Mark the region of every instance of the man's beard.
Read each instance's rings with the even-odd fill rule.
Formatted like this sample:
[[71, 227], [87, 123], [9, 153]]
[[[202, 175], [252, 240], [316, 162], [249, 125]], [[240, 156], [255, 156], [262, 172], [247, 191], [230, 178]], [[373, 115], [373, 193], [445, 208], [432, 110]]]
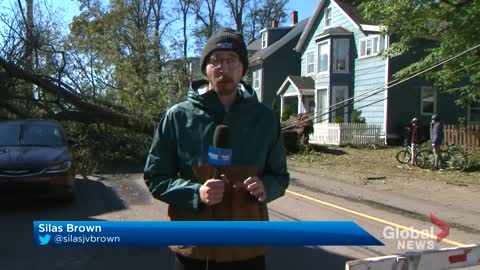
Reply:
[[238, 86], [235, 83], [233, 79], [227, 76], [223, 75], [220, 77], [215, 79], [215, 84], [218, 89], [215, 89], [218, 95], [225, 96], [231, 95], [232, 93], [236, 91]]

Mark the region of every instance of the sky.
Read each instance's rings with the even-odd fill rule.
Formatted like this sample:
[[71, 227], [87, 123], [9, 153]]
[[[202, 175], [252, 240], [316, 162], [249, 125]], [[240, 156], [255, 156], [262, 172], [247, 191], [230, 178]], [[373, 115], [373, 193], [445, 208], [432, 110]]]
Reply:
[[[67, 33], [69, 29], [69, 25], [73, 17], [80, 13], [78, 1], [74, 0], [34, 0], [34, 2], [38, 1], [42, 6], [46, 5], [50, 7], [55, 11], [52, 16], [63, 19], [63, 29], [64, 33]], [[287, 21], [283, 25], [281, 24], [278, 26], [283, 26], [290, 25], [290, 15], [293, 10], [298, 11], [298, 22], [312, 15], [316, 6], [316, 5], [319, 0], [289, 0], [289, 2], [287, 5], [287, 15], [288, 13]], [[17, 4], [17, 0], [0, 0], [0, 12], [7, 12], [13, 8], [11, 7]], [[225, 5], [219, 0], [217, 5], [221, 8]], [[108, 3], [108, 0], [103, 0], [103, 2]], [[2, 26], [1, 22], [0, 26]]]
[[[298, 20], [300, 21], [312, 15], [317, 3], [320, 0], [290, 0], [287, 6], [287, 14], [289, 14], [294, 10], [298, 11]], [[53, 7], [60, 9], [60, 12], [63, 13], [65, 22], [69, 22], [74, 15], [78, 14], [79, 11], [78, 6], [78, 2], [74, 0], [46, 0], [46, 2], [50, 1]], [[290, 22], [288, 17], [288, 24]], [[7, 1], [13, 1], [9, 0]]]
[[298, 17], [299, 21], [303, 20], [305, 18], [309, 17], [314, 14], [313, 13], [316, 6], [319, 0], [290, 0], [287, 6], [287, 13], [290, 14], [292, 10], [297, 10], [298, 12]]
[[[67, 27], [73, 17], [80, 12], [79, 7], [78, 1], [74, 0], [38, 0], [44, 2], [41, 4], [45, 4], [52, 7], [57, 13], [56, 15], [62, 18]], [[320, 0], [290, 0], [287, 6], [287, 14], [289, 14], [294, 10], [298, 11], [298, 20], [300, 21], [312, 15], [317, 3]], [[12, 7], [18, 0], [0, 0], [0, 6], [4, 12]], [[289, 25], [290, 23], [290, 17], [288, 17], [286, 24]], [[219, 6], [223, 6], [220, 0], [219, 2]], [[104, 2], [108, 2], [108, 0], [104, 0]]]

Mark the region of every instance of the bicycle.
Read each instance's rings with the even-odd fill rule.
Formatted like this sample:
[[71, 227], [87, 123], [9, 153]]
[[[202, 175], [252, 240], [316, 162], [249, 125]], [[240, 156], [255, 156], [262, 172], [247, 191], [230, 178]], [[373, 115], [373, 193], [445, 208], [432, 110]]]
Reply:
[[[403, 149], [398, 152], [397, 151], [396, 157], [397, 161], [402, 164], [406, 164], [410, 162], [412, 157], [412, 148], [411, 144], [408, 144], [404, 143], [403, 147], [404, 147]], [[419, 149], [420, 148], [416, 147], [416, 152], [418, 156], [419, 150]]]
[[[454, 171], [462, 171], [466, 168], [468, 162], [465, 153], [454, 144], [448, 144], [445, 150], [440, 149], [440, 154], [442, 158], [442, 162], [441, 166], [444, 168], [447, 168]], [[416, 162], [419, 167], [425, 169], [429, 169], [434, 167], [435, 161], [433, 150], [426, 149], [418, 152]]]

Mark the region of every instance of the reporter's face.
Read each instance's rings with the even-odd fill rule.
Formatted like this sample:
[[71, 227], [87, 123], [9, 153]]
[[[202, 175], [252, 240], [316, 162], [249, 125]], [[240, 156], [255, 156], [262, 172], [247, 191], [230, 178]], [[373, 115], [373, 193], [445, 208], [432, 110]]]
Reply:
[[231, 95], [231, 94], [236, 92], [238, 88], [238, 85], [243, 76], [243, 65], [239, 59], [239, 55], [232, 51], [215, 51], [210, 55], [206, 69], [207, 76], [210, 83], [218, 95], [225, 96]]

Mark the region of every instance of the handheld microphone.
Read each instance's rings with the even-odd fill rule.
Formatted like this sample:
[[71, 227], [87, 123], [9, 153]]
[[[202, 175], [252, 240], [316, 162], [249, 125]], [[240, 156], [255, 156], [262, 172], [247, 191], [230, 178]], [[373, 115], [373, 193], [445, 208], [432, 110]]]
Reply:
[[208, 163], [214, 165], [215, 170], [214, 171], [214, 179], [220, 179], [221, 175], [220, 167], [227, 166], [231, 164], [232, 154], [232, 150], [228, 148], [229, 146], [228, 139], [229, 141], [229, 130], [228, 126], [224, 125], [218, 125], [215, 130], [213, 138], [213, 147], [209, 147], [208, 158]]

